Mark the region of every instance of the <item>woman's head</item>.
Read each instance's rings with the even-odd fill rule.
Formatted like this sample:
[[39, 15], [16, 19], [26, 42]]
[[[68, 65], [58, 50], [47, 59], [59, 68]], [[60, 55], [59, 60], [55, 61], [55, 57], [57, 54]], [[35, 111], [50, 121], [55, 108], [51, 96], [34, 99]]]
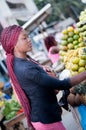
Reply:
[[49, 51], [49, 48], [53, 46], [56, 46], [57, 45], [57, 41], [55, 40], [54, 36], [50, 35], [51, 36], [48, 36], [44, 39], [45, 45], [48, 51]]
[[16, 25], [14, 25], [4, 28], [1, 34], [1, 43], [3, 47], [7, 54], [12, 54], [15, 46], [17, 42], [19, 35], [22, 30], [22, 28], [21, 27]]
[[31, 51], [32, 48], [30, 39], [29, 39], [27, 34], [25, 30], [23, 30], [21, 26], [16, 25], [12, 25], [12, 26], [7, 27], [4, 29], [3, 30], [1, 34], [1, 43], [3, 47], [7, 54], [13, 54], [15, 49], [15, 51], [19, 51], [24, 52], [22, 51], [26, 52], [24, 51], [28, 52], [26, 51]]
[[24, 54], [22, 53], [26, 54], [26, 52], [28, 52], [32, 51], [32, 44], [30, 38], [28, 36], [27, 32], [24, 30], [21, 31], [16, 44], [14, 50], [15, 54], [16, 53]]

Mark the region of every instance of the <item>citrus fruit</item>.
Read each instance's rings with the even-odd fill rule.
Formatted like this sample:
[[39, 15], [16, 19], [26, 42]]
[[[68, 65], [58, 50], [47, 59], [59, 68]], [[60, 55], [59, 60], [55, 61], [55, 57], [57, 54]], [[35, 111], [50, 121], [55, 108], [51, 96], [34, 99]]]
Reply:
[[72, 67], [72, 71], [77, 71], [78, 69], [78, 65], [77, 64], [73, 64]]
[[74, 64], [78, 64], [79, 62], [79, 58], [78, 57], [74, 57], [72, 60], [73, 65]]
[[68, 44], [68, 49], [73, 49], [74, 47], [75, 46], [71, 43]]
[[68, 39], [69, 44], [70, 43], [73, 42], [73, 38], [71, 37], [69, 38]]
[[71, 26], [70, 27], [69, 26], [67, 30], [69, 31], [67, 32], [71, 32], [75, 29]]
[[63, 40], [61, 44], [64, 46], [67, 45], [67, 41], [65, 40]]
[[80, 73], [85, 71], [85, 68], [84, 67], [80, 67], [78, 71]]
[[82, 59], [79, 60], [79, 65], [80, 67], [84, 67], [86, 65], [86, 61]]
[[75, 34], [73, 37], [74, 41], [75, 40], [79, 39], [79, 35]]

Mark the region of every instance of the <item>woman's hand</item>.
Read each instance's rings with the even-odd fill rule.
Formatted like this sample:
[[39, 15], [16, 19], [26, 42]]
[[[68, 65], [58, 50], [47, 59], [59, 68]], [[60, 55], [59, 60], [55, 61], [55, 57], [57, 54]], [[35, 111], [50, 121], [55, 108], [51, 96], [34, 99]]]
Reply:
[[54, 73], [51, 68], [47, 66], [44, 66], [43, 68], [50, 76], [55, 77], [56, 77], [55, 71]]

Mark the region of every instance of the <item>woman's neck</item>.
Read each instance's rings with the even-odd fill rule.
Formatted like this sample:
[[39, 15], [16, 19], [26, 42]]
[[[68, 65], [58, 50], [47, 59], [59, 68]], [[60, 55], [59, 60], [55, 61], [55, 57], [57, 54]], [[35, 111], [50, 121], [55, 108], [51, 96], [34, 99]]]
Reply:
[[14, 56], [20, 58], [26, 59], [27, 58], [27, 54], [25, 53], [14, 52]]

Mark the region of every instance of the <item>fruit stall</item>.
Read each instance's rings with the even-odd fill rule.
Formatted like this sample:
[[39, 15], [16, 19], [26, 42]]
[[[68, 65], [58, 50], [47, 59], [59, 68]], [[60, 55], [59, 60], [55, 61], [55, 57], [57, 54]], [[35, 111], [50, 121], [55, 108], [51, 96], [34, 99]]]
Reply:
[[25, 118], [25, 116], [23, 110], [21, 106], [18, 102], [14, 94], [12, 94], [11, 98], [7, 98], [6, 94], [0, 91], [0, 124], [1, 130], [11, 130], [18, 129], [25, 130], [24, 125], [22, 120], [26, 119]]
[[[76, 24], [76, 28], [75, 28], [71, 26], [62, 31], [62, 35], [63, 35], [61, 40], [62, 40], [60, 47], [60, 58], [61, 62], [65, 64], [65, 69], [69, 70], [70, 72], [70, 76], [73, 76], [85, 71], [86, 71], [86, 10], [85, 10], [81, 12], [79, 18], [79, 22]], [[83, 112], [86, 113], [86, 81], [83, 82], [79, 84], [80, 85], [74, 86], [71, 90], [70, 88], [70, 93], [67, 100], [72, 107], [72, 113], [77, 116], [73, 116], [78, 120], [79, 128], [81, 130], [86, 130], [86, 117], [84, 113], [83, 115]], [[76, 110], [77, 107], [77, 112]], [[81, 129], [80, 127], [81, 125]]]

